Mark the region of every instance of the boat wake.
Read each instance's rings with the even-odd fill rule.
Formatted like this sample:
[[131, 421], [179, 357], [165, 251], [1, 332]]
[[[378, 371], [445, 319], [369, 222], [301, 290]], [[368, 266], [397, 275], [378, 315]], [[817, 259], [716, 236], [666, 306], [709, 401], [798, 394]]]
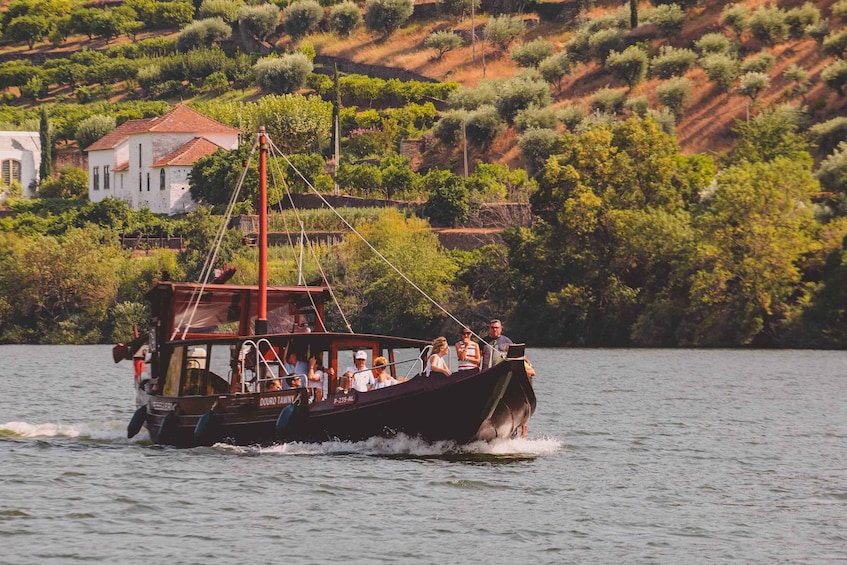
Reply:
[[248, 455], [285, 455], [292, 456], [335, 455], [360, 455], [386, 457], [415, 458], [474, 459], [522, 459], [533, 458], [558, 452], [564, 445], [558, 440], [550, 438], [528, 439], [496, 440], [492, 442], [476, 442], [469, 444], [458, 444], [449, 441], [429, 442], [400, 434], [391, 438], [371, 438], [360, 442], [332, 441], [320, 443], [305, 443], [297, 442], [278, 444], [266, 447], [248, 447], [217, 444], [216, 449]]
[[65, 438], [96, 441], [101, 442], [130, 443], [136, 443], [140, 440], [148, 440], [146, 434], [142, 434], [134, 440], [127, 440], [126, 435], [126, 422], [117, 420], [108, 422], [63, 424], [59, 423], [47, 423], [35, 424], [19, 421], [14, 421], [0, 424], [0, 439], [60, 439]]

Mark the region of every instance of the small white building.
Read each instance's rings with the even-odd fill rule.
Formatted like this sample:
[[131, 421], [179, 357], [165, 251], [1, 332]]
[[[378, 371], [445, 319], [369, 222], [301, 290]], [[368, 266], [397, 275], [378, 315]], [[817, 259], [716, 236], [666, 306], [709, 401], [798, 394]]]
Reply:
[[0, 178], [1, 192], [15, 180], [19, 182], [23, 188], [23, 196], [31, 198], [36, 196], [36, 188], [39, 181], [39, 170], [41, 162], [41, 149], [39, 132], [5, 131], [0, 131]]
[[190, 196], [188, 177], [193, 165], [199, 158], [213, 153], [220, 148], [228, 151], [238, 148], [240, 131], [211, 119], [184, 105], [180, 104], [162, 116], [147, 119], [129, 120], [88, 147], [89, 201], [98, 202], [109, 197], [124, 200], [134, 209], [148, 208], [152, 213], [172, 215], [186, 213], [197, 205]]

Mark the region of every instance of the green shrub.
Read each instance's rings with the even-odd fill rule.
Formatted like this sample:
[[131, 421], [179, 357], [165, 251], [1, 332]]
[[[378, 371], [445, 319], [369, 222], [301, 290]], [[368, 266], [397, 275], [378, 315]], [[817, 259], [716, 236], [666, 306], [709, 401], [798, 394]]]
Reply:
[[700, 61], [700, 65], [704, 70], [709, 80], [716, 83], [724, 92], [728, 92], [737, 77], [739, 73], [739, 64], [737, 60], [725, 54], [712, 54], [705, 57]]
[[177, 36], [176, 43], [177, 49], [182, 52], [186, 52], [192, 49], [203, 48], [207, 48], [216, 42], [229, 37], [232, 33], [232, 29], [224, 20], [219, 17], [215, 17], [192, 22], [184, 27]]
[[742, 4], [733, 4], [725, 6], [722, 12], [721, 18], [722, 24], [734, 32], [739, 42], [743, 33], [748, 27], [750, 13], [748, 8]]
[[279, 24], [280, 20], [280, 10], [275, 4], [260, 4], [262, 5], [252, 6], [248, 5], [240, 7], [238, 11], [238, 20], [241, 30], [263, 41], [275, 31]]
[[583, 109], [578, 106], [572, 105], [568, 105], [558, 112], [558, 120], [562, 122], [569, 130], [574, 131], [579, 124], [585, 117], [585, 113]]
[[843, 142], [847, 141], [847, 117], [843, 117], [834, 118], [822, 123], [816, 124], [809, 129], [810, 138], [819, 148], [823, 154], [828, 154], [835, 150], [837, 146]]
[[382, 193], [382, 173], [379, 167], [368, 163], [360, 164], [351, 164], [343, 162], [338, 166], [337, 182], [342, 189], [346, 189], [349, 193], [367, 197], [379, 197]]
[[316, 30], [323, 16], [323, 10], [320, 5], [316, 0], [297, 0], [289, 5], [283, 12], [283, 20], [286, 33], [296, 40]]
[[42, 198], [53, 198], [76, 199], [84, 198], [87, 194], [88, 188], [88, 173], [76, 167], [61, 167], [58, 172], [58, 176], [54, 178], [50, 177], [43, 179], [38, 189], [38, 196]]
[[668, 46], [662, 46], [657, 56], [652, 59], [650, 63], [651, 74], [662, 79], [666, 79], [676, 76], [682, 76], [693, 67], [697, 60], [697, 56], [692, 50], [683, 48], [679, 49]]
[[648, 13], [646, 20], [654, 24], [662, 36], [666, 38], [676, 37], [680, 34], [684, 26], [686, 18], [684, 10], [678, 4], [663, 4], [656, 7]]
[[433, 130], [433, 136], [442, 143], [450, 145], [461, 139], [462, 129], [462, 124], [466, 122], [469, 115], [469, 111], [461, 110], [451, 110], [444, 112], [435, 124]]
[[656, 87], [656, 94], [659, 102], [670, 110], [678, 121], [683, 115], [685, 106], [691, 97], [691, 86], [689, 81], [682, 77], [676, 77]]
[[494, 140], [499, 135], [504, 131], [505, 126], [496, 108], [491, 105], [483, 105], [475, 110], [468, 112], [465, 131], [468, 140], [473, 143], [484, 148], [488, 147]]
[[429, 195], [423, 211], [433, 225], [442, 226], [456, 226], [463, 222], [467, 219], [470, 208], [469, 203], [469, 193], [463, 179], [448, 171], [432, 169], [423, 177], [423, 186]]
[[517, 130], [522, 132], [533, 128], [544, 129], [554, 129], [557, 123], [557, 116], [555, 111], [549, 107], [541, 107], [532, 105], [518, 112], [514, 120], [514, 124]]
[[20, 87], [22, 97], [34, 100], [40, 99], [47, 95], [49, 84], [40, 77], [38, 75], [30, 77], [26, 84]]
[[591, 59], [591, 49], [589, 44], [592, 34], [583, 28], [574, 33], [565, 45], [565, 51], [570, 61], [577, 63], [588, 63]]
[[794, 38], [801, 38], [806, 34], [806, 29], [818, 23], [820, 19], [820, 11], [812, 4], [806, 1], [802, 6], [791, 9], [786, 12], [785, 19], [789, 29], [789, 35]]
[[473, 110], [485, 104], [489, 104], [493, 105], [498, 95], [498, 83], [490, 81], [483, 81], [475, 88], [465, 87], [461, 86], [449, 94], [447, 100], [448, 106], [452, 109], [458, 109]]
[[752, 35], [757, 39], [769, 45], [772, 45], [783, 41], [787, 38], [789, 29], [786, 20], [786, 13], [779, 7], [772, 5], [759, 7], [752, 15], [749, 22], [749, 28]]
[[847, 84], [847, 61], [843, 60], [839, 60], [826, 67], [821, 73], [821, 79], [826, 85], [835, 90], [840, 97], [844, 95], [843, 87], [846, 82]]
[[89, 146], [116, 128], [116, 121], [114, 117], [97, 114], [83, 120], [77, 126], [74, 137], [80, 150], [84, 150]]
[[663, 131], [669, 135], [674, 135], [676, 122], [676, 118], [668, 108], [664, 107], [658, 110], [650, 109], [647, 111], [646, 118], [654, 121]]
[[622, 51], [625, 47], [625, 42], [619, 30], [613, 29], [602, 29], [591, 35], [588, 41], [589, 51], [592, 58], [605, 64], [606, 59], [612, 51]]
[[808, 26], [805, 31], [805, 34], [814, 39], [820, 45], [821, 45], [830, 32], [829, 20], [823, 19], [815, 24]]
[[217, 71], [207, 76], [203, 81], [203, 90], [207, 92], [218, 93], [224, 93], [229, 87], [229, 81], [225, 73], [220, 71]]
[[414, 5], [413, 0], [368, 0], [366, 5], [365, 24], [369, 30], [380, 33], [384, 39], [388, 37], [405, 24], [405, 23], [412, 14], [414, 9]]
[[649, 102], [646, 96], [640, 95], [642, 96], [637, 96], [628, 98], [625, 103], [625, 108], [635, 115], [642, 117], [646, 116], [649, 109]]
[[751, 71], [742, 75], [737, 91], [740, 94], [748, 97], [754, 101], [759, 95], [770, 87], [770, 79], [767, 73]]
[[818, 170], [815, 174], [824, 189], [832, 192], [841, 193], [847, 193], [847, 142], [841, 141], [837, 147], [821, 164]]
[[791, 88], [791, 96], [805, 95], [809, 88], [808, 71], [801, 67], [793, 63], [787, 67], [783, 73], [783, 77], [792, 83]]
[[561, 91], [561, 82], [564, 76], [570, 73], [571, 64], [570, 59], [567, 53], [563, 51], [548, 57], [539, 63], [538, 70], [542, 78], [550, 84], [556, 84], [557, 90]]
[[631, 46], [620, 53], [612, 51], [606, 59], [605, 66], [612, 74], [627, 83], [631, 90], [634, 85], [643, 81], [646, 77], [649, 62], [648, 55], [641, 49], [635, 46]]
[[244, 4], [243, 0], [203, 0], [198, 11], [198, 15], [201, 19], [218, 17], [228, 23], [237, 22], [238, 12], [239, 8]]
[[436, 50], [436, 59], [440, 60], [446, 52], [460, 48], [463, 44], [462, 38], [454, 32], [446, 31], [437, 31], [430, 34], [424, 41], [424, 47]]
[[823, 40], [821, 50], [826, 55], [837, 58], [843, 58], [845, 49], [847, 46], [847, 31], [842, 31], [840, 32], [833, 32], [827, 35]]
[[294, 53], [280, 56], [279, 58], [264, 58], [259, 60], [254, 67], [254, 73], [258, 85], [263, 91], [279, 94], [291, 93], [303, 86], [309, 73], [313, 71], [313, 65], [303, 53]]
[[774, 66], [776, 59], [768, 53], [764, 52], [742, 62], [740, 66], [740, 73], [745, 74], [751, 72], [755, 72], [764, 73], [770, 70]]
[[832, 17], [843, 19], [847, 18], [847, 0], [839, 0], [832, 4], [830, 8]]
[[476, 10], [480, 7], [480, 0], [435, 0], [440, 13], [449, 16], [453, 16], [462, 19], [468, 15], [471, 11], [472, 1]]
[[541, 36], [527, 43], [520, 43], [514, 46], [510, 52], [510, 57], [517, 62], [518, 66], [526, 68], [533, 67], [538, 67], [541, 62], [552, 55], [553, 51], [553, 44]]
[[360, 8], [353, 2], [349, 0], [345, 1], [332, 7], [330, 11], [329, 21], [332, 29], [340, 36], [345, 37], [349, 37], [355, 29], [362, 25], [363, 19]]
[[695, 47], [700, 56], [704, 57], [711, 54], [730, 54], [732, 47], [728, 38], [722, 34], [713, 32], [705, 34], [695, 41]]
[[561, 136], [551, 129], [543, 128], [531, 128], [524, 132], [518, 141], [518, 146], [524, 159], [532, 170], [539, 171], [543, 169], [545, 163], [549, 157], [560, 152], [562, 148]]
[[622, 112], [626, 98], [626, 94], [623, 90], [608, 88], [599, 89], [591, 98], [589, 104], [590, 110], [606, 114], [615, 115]]
[[525, 32], [525, 27], [523, 22], [518, 16], [502, 15], [489, 19], [483, 34], [485, 41], [490, 42], [500, 50], [504, 52], [508, 51], [510, 45]]
[[519, 74], [502, 84], [495, 100], [494, 105], [502, 118], [508, 123], [512, 123], [517, 112], [534, 104], [541, 107], [549, 105], [552, 101], [548, 84], [535, 72], [527, 72]]

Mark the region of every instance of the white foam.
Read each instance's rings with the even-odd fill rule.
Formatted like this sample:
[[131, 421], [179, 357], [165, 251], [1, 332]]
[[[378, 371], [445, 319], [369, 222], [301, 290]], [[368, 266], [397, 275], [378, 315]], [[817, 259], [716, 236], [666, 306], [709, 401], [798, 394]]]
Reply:
[[[67, 424], [50, 422], [37, 424], [19, 421], [15, 421], [0, 424], [0, 433], [22, 438], [75, 438], [105, 441], [126, 440], [126, 423], [118, 421], [91, 423], [79, 423]], [[139, 434], [138, 438], [147, 434]]]

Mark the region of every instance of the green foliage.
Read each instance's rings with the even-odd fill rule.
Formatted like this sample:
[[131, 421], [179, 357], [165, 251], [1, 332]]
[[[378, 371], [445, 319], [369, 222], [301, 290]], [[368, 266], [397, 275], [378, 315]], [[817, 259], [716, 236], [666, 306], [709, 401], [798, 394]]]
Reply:
[[779, 7], [772, 5], [760, 6], [752, 15], [749, 21], [749, 29], [753, 37], [769, 45], [773, 45], [784, 41], [787, 37], [789, 32], [789, 28], [786, 18], [786, 13]]
[[436, 60], [440, 60], [446, 52], [459, 48], [463, 45], [463, 41], [461, 37], [453, 32], [447, 31], [436, 31], [427, 36], [424, 42], [424, 47], [436, 50]]
[[306, 35], [315, 31], [323, 16], [323, 10], [320, 5], [316, 0], [297, 0], [289, 5], [284, 11], [283, 16], [283, 20], [286, 33], [296, 40]]
[[52, 157], [54, 150], [53, 133], [49, 119], [49, 111], [46, 106], [41, 109], [39, 128], [39, 135], [40, 145], [42, 149], [41, 154], [41, 159], [39, 167], [39, 177], [42, 181], [48, 178], [52, 175]]
[[122, 5], [136, 11], [137, 16], [148, 28], [157, 29], [172, 27], [181, 27], [191, 22], [193, 18], [195, 8], [191, 1], [184, 0], [159, 1], [155, 0], [125, 0]]
[[[217, 150], [214, 154], [202, 157], [195, 162], [189, 175], [189, 188], [192, 199], [197, 202], [212, 206], [223, 206], [228, 203], [242, 173], [243, 163], [248, 157], [249, 147], [243, 147], [234, 151]], [[255, 165], [248, 170], [239, 197], [239, 201], [252, 203], [258, 196], [258, 174]]]
[[355, 29], [362, 25], [363, 19], [360, 8], [355, 3], [349, 0], [345, 1], [332, 7], [330, 11], [329, 21], [332, 30], [342, 37], [349, 37]]
[[489, 19], [485, 28], [483, 37], [486, 42], [489, 42], [502, 52], [508, 51], [510, 45], [524, 33], [525, 29], [523, 21], [518, 16], [505, 15], [501, 15]]
[[809, 133], [812, 140], [819, 148], [823, 154], [828, 154], [835, 150], [838, 145], [842, 142], [847, 141], [847, 117], [839, 116], [821, 123], [816, 124], [809, 129]]
[[683, 48], [679, 49], [668, 46], [662, 46], [658, 54], [650, 62], [650, 70], [653, 75], [662, 79], [667, 79], [676, 76], [681, 76], [691, 69], [697, 60], [697, 56], [692, 50]]
[[650, 11], [645, 19], [655, 25], [662, 37], [669, 38], [679, 36], [685, 23], [686, 18], [685, 11], [677, 4], [670, 3], [657, 6]]
[[816, 25], [820, 19], [820, 12], [811, 2], [806, 2], [801, 6], [793, 8], [787, 11], [785, 15], [785, 21], [789, 29], [789, 35], [794, 38], [802, 38], [805, 34], [808, 27]]
[[829, 65], [822, 71], [820, 76], [822, 81], [829, 87], [836, 91], [839, 96], [844, 96], [843, 88], [847, 81], [847, 61], [841, 59]]
[[822, 187], [828, 191], [835, 192], [847, 193], [847, 141], [842, 141], [834, 151], [825, 159], [821, 163], [819, 168], [815, 174], [816, 178], [820, 181]]
[[88, 173], [76, 167], [63, 167], [59, 169], [57, 178], [47, 177], [43, 178], [38, 190], [39, 197], [46, 198], [83, 199], [87, 198], [88, 184]]
[[30, 49], [32, 49], [36, 43], [42, 41], [48, 30], [48, 21], [45, 17], [24, 15], [11, 20], [6, 27], [4, 32], [4, 36], [13, 41], [25, 41]]
[[734, 32], [738, 41], [740, 41], [742, 34], [748, 27], [748, 22], [750, 14], [749, 10], [744, 4], [729, 4], [723, 10], [721, 16], [723, 25], [727, 27]]
[[[201, 206], [188, 214], [186, 218], [186, 229], [183, 234], [184, 246], [177, 256], [178, 265], [184, 270], [187, 280], [194, 281], [199, 281], [206, 258], [211, 250], [221, 226], [221, 218], [213, 216], [207, 208]], [[236, 255], [243, 247], [241, 242], [242, 236], [240, 230], [227, 229], [216, 254], [216, 261], [212, 268], [217, 269], [229, 264]]]
[[469, 142], [486, 149], [498, 135], [502, 133], [505, 127], [498, 110], [493, 106], [489, 105], [485, 105], [467, 113], [465, 132]]
[[422, 177], [416, 172], [411, 169], [409, 159], [402, 155], [395, 153], [391, 153], [380, 162], [382, 174], [384, 192], [387, 199], [402, 197], [413, 199], [419, 198], [419, 194], [422, 183]]
[[514, 124], [517, 130], [523, 132], [531, 128], [541, 128], [554, 129], [558, 121], [556, 112], [551, 107], [541, 107], [532, 105], [520, 111], [519, 111], [514, 120]]
[[577, 32], [572, 35], [565, 44], [565, 52], [569, 60], [575, 63], [588, 63], [591, 59], [591, 51], [589, 41], [591, 37], [591, 33], [585, 28], [580, 28]]
[[730, 56], [723, 54], [712, 54], [706, 56], [700, 61], [700, 65], [704, 70], [708, 78], [719, 86], [724, 92], [728, 92], [738, 75], [740, 70], [738, 61]]
[[538, 74], [528, 71], [515, 76], [501, 85], [494, 104], [502, 119], [511, 124], [518, 112], [533, 104], [540, 107], [547, 106], [551, 103], [551, 98], [548, 84], [542, 80]]
[[435, 0], [440, 13], [447, 15], [456, 17], [461, 20], [471, 13], [472, 2], [475, 8], [479, 10], [480, 4], [480, 0]]
[[647, 54], [641, 49], [635, 46], [630, 46], [621, 53], [615, 52], [611, 52], [607, 58], [605, 64], [606, 69], [618, 78], [626, 82], [630, 89], [635, 85], [641, 82], [646, 78], [649, 60]]
[[570, 73], [571, 67], [571, 62], [567, 52], [563, 51], [550, 56], [541, 61], [538, 65], [538, 69], [539, 73], [544, 80], [550, 84], [555, 84], [559, 92], [561, 92], [561, 82], [564, 76]]
[[493, 104], [497, 97], [498, 89], [498, 83], [490, 81], [482, 81], [476, 88], [472, 88], [461, 86], [451, 92], [447, 98], [448, 106], [453, 109], [458, 109], [473, 110], [483, 105], [489, 104]]
[[256, 104], [256, 108], [252, 118], [256, 122], [251, 122], [250, 131], [258, 131], [258, 124], [265, 124], [268, 133], [277, 145], [286, 153], [320, 153], [327, 145], [329, 140], [332, 105], [316, 96], [279, 95], [262, 97]]
[[847, 31], [842, 31], [840, 32], [832, 32], [824, 38], [821, 48], [822, 52], [826, 55], [837, 58], [844, 58], [844, 52], [847, 47]]
[[714, 32], [705, 34], [695, 41], [695, 48], [702, 58], [712, 54], [722, 54], [730, 56], [732, 51], [732, 46], [727, 38], [723, 34]]
[[532, 127], [526, 130], [519, 139], [518, 146], [524, 159], [529, 165], [531, 170], [538, 171], [542, 169], [544, 164], [549, 157], [559, 152], [561, 145], [560, 136], [553, 129]]
[[366, 6], [365, 21], [366, 27], [370, 30], [381, 34], [386, 39], [398, 29], [403, 26], [412, 14], [414, 9], [414, 5], [413, 0], [368, 0]]
[[116, 128], [116, 121], [114, 117], [99, 115], [93, 115], [79, 123], [74, 136], [79, 148], [83, 150]]
[[624, 104], [625, 108], [633, 114], [642, 118], [647, 115], [647, 111], [649, 110], [649, 102], [646, 96], [642, 95], [628, 98]]
[[684, 107], [691, 98], [691, 86], [689, 81], [682, 77], [675, 77], [656, 87], [656, 92], [659, 102], [668, 108], [673, 113], [678, 121], [684, 113]]
[[809, 88], [808, 71], [794, 63], [792, 63], [787, 67], [783, 73], [783, 77], [792, 83], [791, 88], [791, 96], [805, 95]]
[[570, 130], [574, 130], [585, 117], [585, 112], [581, 107], [574, 105], [566, 105], [558, 114], [558, 119]]
[[432, 169], [423, 177], [423, 185], [429, 196], [424, 207], [424, 213], [431, 223], [442, 226], [456, 226], [462, 223], [467, 219], [469, 211], [469, 192], [462, 178], [448, 171]]
[[211, 18], [220, 18], [228, 23], [233, 23], [237, 21], [239, 8], [244, 4], [243, 0], [203, 0], [198, 10], [198, 17], [202, 19]]
[[339, 165], [336, 179], [340, 188], [345, 190], [350, 194], [366, 197], [378, 197], [381, 191], [383, 181], [381, 169], [375, 165], [369, 163], [353, 164], [343, 162]]
[[553, 44], [541, 36], [529, 42], [516, 44], [510, 51], [510, 57], [517, 63], [519, 67], [530, 68], [537, 68], [541, 62], [549, 57], [553, 54]]
[[592, 96], [589, 102], [589, 106], [591, 110], [605, 114], [615, 115], [620, 113], [623, 109], [624, 102], [626, 98], [626, 94], [623, 90], [610, 88], [606, 87], [599, 90]]
[[304, 54], [300, 53], [284, 54], [277, 58], [264, 58], [259, 60], [253, 68], [257, 83], [263, 91], [278, 94], [287, 94], [302, 88], [308, 75], [313, 69], [313, 65]]
[[176, 43], [178, 51], [185, 52], [194, 49], [211, 47], [216, 42], [227, 38], [231, 35], [232, 30], [228, 24], [220, 17], [214, 17], [195, 21], [189, 24], [182, 29], [176, 39]]
[[805, 31], [806, 35], [814, 39], [820, 46], [826, 37], [830, 32], [830, 27], [828, 19], [823, 19], [815, 24], [808, 26]]
[[238, 13], [238, 17], [239, 27], [248, 33], [263, 41], [274, 32], [279, 24], [280, 18], [280, 11], [278, 7], [272, 4], [263, 4], [255, 6], [246, 5], [239, 8]]
[[811, 157], [808, 153], [808, 143], [799, 132], [800, 113], [796, 108], [784, 106], [763, 111], [747, 122], [737, 121], [733, 131], [739, 136], [739, 142], [729, 155], [729, 162], [735, 164], [745, 161], [753, 163], [760, 162], [769, 162], [781, 157], [808, 165], [811, 161]]
[[774, 57], [768, 53], [763, 52], [742, 62], [740, 68], [741, 75], [752, 72], [765, 73], [773, 67], [776, 61]]
[[737, 91], [740, 94], [749, 97], [753, 101], [763, 92], [767, 90], [770, 86], [770, 79], [768, 73], [758, 72], [748, 72], [742, 76]]
[[601, 29], [591, 35], [588, 40], [588, 50], [591, 58], [604, 63], [609, 54], [614, 51], [622, 51], [625, 47], [625, 43], [619, 30], [615, 29]]

